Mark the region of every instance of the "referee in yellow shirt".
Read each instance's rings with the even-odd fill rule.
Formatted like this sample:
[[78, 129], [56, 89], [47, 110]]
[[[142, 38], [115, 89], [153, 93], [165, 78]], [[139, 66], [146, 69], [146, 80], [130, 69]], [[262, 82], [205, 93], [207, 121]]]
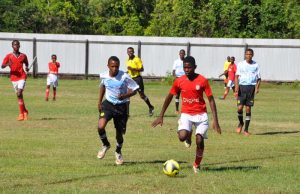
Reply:
[[131, 78], [139, 85], [139, 87], [138, 91], [141, 98], [145, 101], [148, 106], [149, 110], [149, 116], [152, 116], [154, 112], [154, 106], [152, 105], [151, 104], [147, 96], [145, 95], [144, 90], [143, 78], [141, 76], [141, 72], [145, 71], [144, 70], [142, 62], [140, 58], [134, 55], [134, 50], [132, 47], [128, 47], [127, 50], [128, 58], [126, 62], [128, 73]]

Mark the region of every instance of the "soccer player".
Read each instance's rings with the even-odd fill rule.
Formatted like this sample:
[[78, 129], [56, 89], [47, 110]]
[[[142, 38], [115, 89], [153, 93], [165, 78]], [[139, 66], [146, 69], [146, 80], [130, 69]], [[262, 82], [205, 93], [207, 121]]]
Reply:
[[57, 57], [54, 53], [51, 57], [51, 59], [52, 61], [48, 63], [49, 72], [47, 78], [47, 85], [46, 89], [45, 100], [48, 101], [49, 94], [51, 85], [53, 86], [53, 101], [57, 100], [56, 99], [56, 89], [58, 85], [58, 69], [60, 68], [60, 64], [61, 63], [57, 62]]
[[261, 81], [260, 70], [259, 64], [251, 59], [254, 57], [254, 52], [251, 48], [245, 50], [245, 60], [239, 63], [238, 62], [237, 71], [235, 77], [235, 91], [238, 97], [237, 104], [237, 109], [239, 123], [236, 132], [240, 134], [244, 125], [243, 116], [243, 111], [244, 105], [246, 108], [246, 113], [245, 122], [244, 135], [249, 136], [250, 134], [248, 130], [251, 118], [251, 108], [254, 104], [254, 95], [258, 93]]
[[[227, 86], [224, 93], [222, 97], [219, 98], [224, 101], [227, 96], [231, 88], [232, 88], [232, 89], [235, 95], [235, 84], [234, 86], [235, 78], [236, 69], [237, 69], [235, 62], [234, 64], [235, 60], [235, 57], [232, 56], [230, 59], [231, 62], [229, 66], [228, 67], [227, 71], [226, 71], [218, 77], [225, 75], [226, 72], [228, 75], [228, 81]], [[237, 97], [236, 95], [235, 97]]]
[[2, 63], [2, 69], [8, 66], [10, 69], [10, 79], [12, 83], [18, 99], [18, 101], [20, 113], [17, 119], [19, 121], [27, 120], [28, 118], [28, 111], [25, 106], [24, 100], [23, 93], [25, 87], [27, 75], [24, 70], [23, 68], [23, 64], [25, 64], [25, 69], [27, 73], [29, 71], [28, 64], [28, 59], [26, 55], [27, 54], [22, 53], [19, 51], [20, 47], [20, 42], [17, 40], [13, 40], [12, 43], [13, 52], [6, 55]]
[[[183, 65], [183, 60], [185, 56], [185, 50], [181, 49], [179, 52], [179, 57], [178, 59], [174, 61], [173, 65], [173, 69], [172, 74], [175, 78], [178, 78], [182, 76], [183, 74], [184, 76]], [[180, 92], [178, 93], [177, 94], [175, 98], [175, 102], [176, 114], [179, 114], [179, 102]]]
[[179, 78], [175, 80], [171, 89], [169, 93], [166, 97], [161, 111], [159, 117], [152, 122], [152, 127], [163, 124], [163, 118], [166, 111], [174, 95], [181, 91], [182, 101], [181, 116], [178, 122], [178, 137], [181, 142], [186, 141], [186, 143], [191, 144], [192, 125], [194, 125], [196, 129], [195, 136], [196, 134], [196, 153], [195, 160], [193, 164], [193, 169], [195, 173], [198, 173], [200, 169], [200, 164], [203, 157], [204, 147], [204, 141], [207, 137], [208, 123], [208, 117], [207, 113], [206, 104], [203, 98], [203, 93], [205, 93], [208, 99], [210, 107], [212, 111], [213, 119], [213, 128], [221, 135], [221, 129], [219, 125], [216, 106], [214, 98], [208, 80], [200, 74], [195, 73], [196, 66], [195, 59], [191, 56], [187, 56], [183, 61], [183, 66], [185, 74]]
[[226, 89], [228, 81], [228, 72], [227, 72], [229, 64], [231, 63], [230, 60], [230, 56], [227, 56], [227, 60], [224, 62], [223, 69], [224, 73], [222, 74], [225, 76], [224, 81], [224, 88]]
[[[134, 49], [131, 47], [130, 46], [127, 50], [128, 58], [126, 62], [129, 76], [139, 85], [139, 89], [138, 92], [140, 96], [145, 102], [147, 105], [149, 109], [149, 116], [152, 116], [154, 112], [154, 107], [150, 102], [149, 98], [145, 95], [144, 90], [143, 78], [142, 78], [141, 74], [144, 70], [142, 62], [140, 58], [134, 55]], [[129, 104], [129, 102], [127, 103]], [[129, 105], [127, 106], [129, 107]]]
[[[98, 108], [100, 114], [99, 118], [98, 127], [98, 133], [103, 145], [96, 156], [100, 159], [104, 158], [105, 154], [111, 146], [108, 140], [106, 133], [105, 128], [108, 122], [113, 119], [116, 132], [116, 141], [117, 139], [115, 154], [116, 159], [115, 163], [119, 165], [123, 164], [123, 157], [121, 151], [123, 143], [123, 136], [126, 131], [126, 126], [128, 118], [127, 109], [127, 103], [130, 97], [136, 94], [139, 87], [134, 80], [129, 77], [129, 75], [119, 69], [120, 63], [119, 59], [115, 56], [111, 56], [108, 60], [108, 66], [109, 71], [100, 74], [101, 81], [100, 86]], [[106, 99], [103, 101], [104, 94]]]

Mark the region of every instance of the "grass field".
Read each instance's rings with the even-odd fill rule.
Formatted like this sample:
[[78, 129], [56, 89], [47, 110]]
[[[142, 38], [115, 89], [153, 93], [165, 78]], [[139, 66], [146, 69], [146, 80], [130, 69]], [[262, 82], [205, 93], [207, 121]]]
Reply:
[[[98, 80], [60, 80], [57, 101], [44, 102], [45, 79], [28, 79], [25, 94], [25, 102], [30, 114], [30, 120], [22, 122], [16, 121], [18, 110], [17, 100], [13, 91], [9, 79], [5, 77], [0, 77], [0, 193], [300, 193], [300, 86], [296, 84], [286, 85], [279, 85], [263, 83], [261, 87], [261, 93], [257, 95], [250, 125], [251, 136], [247, 137], [235, 134], [237, 119], [235, 101], [231, 94], [224, 102], [216, 98], [223, 93], [223, 85], [219, 83], [211, 83], [217, 105], [220, 124], [223, 131], [221, 136], [209, 129], [209, 138], [206, 142], [205, 156], [202, 163], [202, 171], [198, 174], [193, 173], [191, 166], [194, 159], [195, 145], [188, 149], [177, 138], [176, 132], [178, 116], [174, 112], [174, 102], [169, 107], [162, 127], [151, 128], [150, 124], [159, 113], [161, 106], [170, 86], [160, 83], [149, 83], [145, 85], [147, 95], [155, 106], [156, 110], [154, 117], [150, 118], [147, 113], [146, 105], [137, 95], [131, 99], [130, 117], [124, 143], [123, 152], [125, 162], [124, 166], [116, 166], [114, 162], [114, 146], [103, 160], [97, 160], [96, 155], [100, 145], [97, 130], [97, 118]], [[165, 176], [162, 171], [162, 164], [169, 159], [174, 159], [178, 161], [182, 168], [179, 176], [172, 178]], [[111, 143], [115, 146], [115, 132], [110, 122], [107, 128], [108, 137]]]

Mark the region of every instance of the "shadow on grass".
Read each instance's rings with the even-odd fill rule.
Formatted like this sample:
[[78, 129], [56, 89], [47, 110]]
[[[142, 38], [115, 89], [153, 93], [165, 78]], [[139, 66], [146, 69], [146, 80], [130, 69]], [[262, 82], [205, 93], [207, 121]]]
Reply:
[[38, 120], [46, 121], [51, 120], [68, 120], [68, 118], [58, 118], [48, 117], [44, 117], [40, 119], [35, 119]]
[[[152, 161], [132, 161], [124, 162], [123, 166], [124, 165], [131, 165], [146, 164], [163, 164], [168, 160], [154, 160]], [[188, 163], [185, 161], [176, 161], [180, 164], [185, 163]]]
[[300, 133], [300, 131], [277, 131], [273, 132], [269, 132], [261, 133], [257, 133], [254, 135], [270, 135], [285, 134], [289, 134]]
[[231, 166], [228, 166], [224, 167], [204, 167], [200, 170], [207, 171], [218, 171], [216, 172], [223, 171], [247, 171], [256, 170], [261, 168], [261, 166], [233, 166], [229, 167]]

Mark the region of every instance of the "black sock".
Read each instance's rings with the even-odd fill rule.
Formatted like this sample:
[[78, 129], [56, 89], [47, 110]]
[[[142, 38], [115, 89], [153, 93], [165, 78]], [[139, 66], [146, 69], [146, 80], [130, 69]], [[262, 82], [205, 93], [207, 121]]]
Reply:
[[240, 124], [240, 125], [244, 125], [243, 118], [243, 111], [239, 112], [238, 110], [237, 114], [238, 112], [238, 117]]
[[150, 102], [147, 96], [146, 95], [144, 99], [143, 99], [146, 103], [148, 105], [149, 109], [152, 108], [153, 108], [153, 107]]
[[117, 142], [116, 149], [115, 151], [118, 153], [121, 153], [122, 145], [123, 144], [118, 144]]
[[108, 146], [106, 147], [110, 146], [110, 144], [107, 138], [105, 130], [98, 130], [98, 133], [101, 140], [104, 146]]
[[247, 132], [248, 132], [248, 128], [250, 123], [251, 117], [251, 111], [250, 113], [246, 113], [245, 123], [245, 127], [244, 131]]

